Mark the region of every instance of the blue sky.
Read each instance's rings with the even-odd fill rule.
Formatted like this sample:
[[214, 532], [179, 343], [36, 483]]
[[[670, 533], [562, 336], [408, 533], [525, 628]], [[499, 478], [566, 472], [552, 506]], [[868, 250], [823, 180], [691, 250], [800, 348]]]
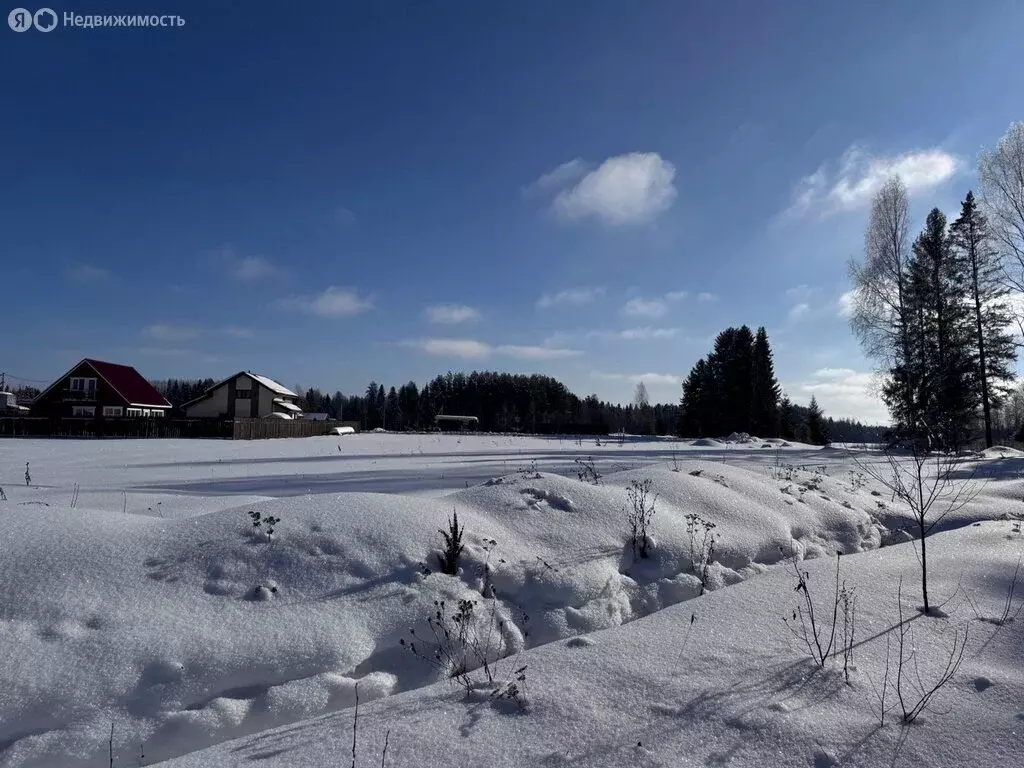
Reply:
[[952, 214], [974, 181], [975, 156], [1020, 118], [1021, 3], [890, 2], [798, 4], [751, 2], [368, 3], [66, 2], [57, 13], [174, 13], [186, 19], [184, 28], [0, 30], [0, 87], [5, 96], [0, 131], [0, 238], [6, 333], [0, 349], [0, 370], [30, 379], [50, 380], [83, 355], [132, 364], [149, 377], [223, 376], [244, 367], [286, 382], [357, 393], [372, 379], [395, 385], [452, 369], [485, 368], [554, 374], [576, 392], [624, 402], [642, 377], [656, 400], [677, 400], [680, 380], [724, 326], [766, 325], [784, 388], [800, 403], [815, 393], [829, 413], [881, 420], [885, 411], [865, 389], [870, 372], [841, 314], [848, 258], [859, 254], [870, 194], [894, 170], [908, 179], [916, 222], [934, 205]]

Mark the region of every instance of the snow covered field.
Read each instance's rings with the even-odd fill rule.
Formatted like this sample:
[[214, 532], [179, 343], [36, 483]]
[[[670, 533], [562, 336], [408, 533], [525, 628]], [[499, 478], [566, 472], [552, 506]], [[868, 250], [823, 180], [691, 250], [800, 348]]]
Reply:
[[[1024, 741], [1024, 617], [1008, 620], [1024, 601], [1023, 585], [1000, 623], [1024, 537], [1014, 520], [1024, 509], [1024, 457], [998, 450], [963, 467], [957, 478], [979, 492], [928, 541], [930, 592], [946, 617], [921, 616], [917, 551], [905, 532], [909, 512], [861, 470], [883, 461], [877, 453], [795, 445], [645, 439], [605, 440], [488, 436], [367, 434], [334, 438], [251, 442], [7, 440], [0, 442], [0, 585], [0, 766], [105, 766], [112, 723], [115, 766], [316, 766], [351, 765], [353, 708], [359, 683], [358, 765], [378, 765], [388, 731], [388, 766], [971, 765], [1014, 765]], [[857, 596], [855, 652], [848, 684], [839, 659], [820, 670], [784, 623], [802, 601], [791, 556], [800, 560], [819, 613], [831, 621], [837, 550], [843, 553], [841, 577]], [[436, 600], [449, 617], [461, 600], [475, 601], [467, 633], [482, 640], [496, 683], [467, 695], [409, 648], [429, 649]], [[926, 687], [943, 672], [953, 641], [968, 637], [962, 665], [915, 724], [903, 728], [891, 680], [886, 725], [880, 728], [876, 693], [896, 652], [898, 583], [902, 577], [909, 666]], [[629, 542], [624, 508], [631, 483], [648, 480], [656, 498], [649, 558], [637, 558]], [[459, 575], [440, 574], [436, 556], [452, 511], [466, 528]], [[714, 524], [715, 552], [706, 572], [689, 534], [703, 520]], [[248, 513], [280, 518], [271, 537], [254, 529]], [[593, 459], [598, 485], [579, 478], [578, 459]]]

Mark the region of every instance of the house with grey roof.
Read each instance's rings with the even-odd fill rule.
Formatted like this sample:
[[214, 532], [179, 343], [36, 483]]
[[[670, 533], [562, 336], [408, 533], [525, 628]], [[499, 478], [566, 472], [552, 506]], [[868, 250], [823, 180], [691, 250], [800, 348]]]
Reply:
[[241, 371], [216, 384], [197, 398], [181, 405], [186, 418], [205, 419], [276, 418], [281, 419], [292, 419], [301, 416], [302, 410], [298, 404], [298, 395], [269, 377], [247, 371]]

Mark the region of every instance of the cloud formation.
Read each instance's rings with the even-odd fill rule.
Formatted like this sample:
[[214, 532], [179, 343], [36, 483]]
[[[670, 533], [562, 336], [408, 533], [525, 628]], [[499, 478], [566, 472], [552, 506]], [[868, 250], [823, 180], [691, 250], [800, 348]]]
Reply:
[[845, 151], [833, 172], [824, 164], [814, 173], [802, 178], [795, 186], [790, 206], [782, 214], [786, 217], [797, 217], [814, 214], [822, 217], [867, 206], [874, 195], [891, 176], [899, 176], [911, 194], [930, 189], [941, 184], [956, 175], [964, 166], [961, 159], [938, 148], [913, 151], [894, 156], [872, 155], [862, 147], [855, 145]]
[[665, 301], [660, 299], [645, 299], [641, 297], [636, 297], [626, 302], [620, 310], [623, 315], [634, 317], [659, 318], [665, 315], [668, 311], [668, 307]]
[[583, 353], [578, 350], [546, 346], [520, 345], [492, 345], [486, 342], [473, 339], [441, 338], [425, 338], [400, 342], [401, 346], [417, 349], [433, 356], [474, 360], [483, 360], [495, 354], [518, 359], [535, 361], [561, 359], [578, 356]]
[[481, 313], [475, 308], [469, 306], [452, 304], [450, 305], [434, 305], [425, 308], [424, 313], [428, 321], [437, 324], [446, 324], [451, 325], [478, 321], [481, 317]]
[[[529, 189], [536, 191], [559, 189], [552, 204], [552, 210], [559, 218], [570, 221], [595, 218], [610, 226], [624, 226], [648, 223], [671, 207], [677, 195], [674, 183], [676, 172], [674, 165], [653, 152], [635, 152], [609, 158], [595, 169], [583, 174], [587, 167], [581, 159], [573, 160], [540, 177]], [[578, 177], [578, 182], [568, 187]]]
[[232, 268], [231, 272], [233, 277], [237, 280], [245, 282], [253, 281], [272, 276], [277, 275], [279, 271], [269, 260], [261, 256], [246, 256], [237, 261]]
[[604, 287], [578, 287], [560, 291], [554, 294], [544, 294], [537, 300], [537, 307], [543, 309], [561, 306], [582, 306], [591, 303], [606, 292]]
[[823, 368], [812, 373], [808, 380], [786, 386], [786, 390], [799, 399], [808, 401], [813, 394], [828, 416], [854, 418], [869, 424], [889, 424], [888, 412], [881, 400], [874, 391], [875, 379], [874, 375], [868, 372], [861, 372], [848, 368]]
[[320, 294], [309, 296], [298, 295], [286, 297], [278, 300], [275, 305], [281, 310], [300, 312], [320, 317], [333, 318], [353, 316], [372, 310], [374, 306], [372, 299], [359, 295], [355, 290], [330, 286]]

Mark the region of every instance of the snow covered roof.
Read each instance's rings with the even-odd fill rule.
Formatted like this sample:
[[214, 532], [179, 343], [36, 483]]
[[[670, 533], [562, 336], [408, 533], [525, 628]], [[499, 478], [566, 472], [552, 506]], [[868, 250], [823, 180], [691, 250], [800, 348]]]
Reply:
[[277, 394], [297, 399], [298, 395], [271, 378], [250, 372], [245, 372], [252, 378]]
[[275, 398], [273, 402], [283, 408], [289, 411], [297, 412], [301, 412], [301, 408], [292, 403], [286, 401], [282, 398]]
[[181, 408], [186, 408], [211, 396], [213, 392], [233, 380], [241, 376], [247, 376], [260, 385], [283, 397], [298, 398], [297, 394], [291, 391], [276, 381], [268, 377], [247, 371], [240, 371], [218, 382], [205, 391], [203, 394], [183, 404]]

